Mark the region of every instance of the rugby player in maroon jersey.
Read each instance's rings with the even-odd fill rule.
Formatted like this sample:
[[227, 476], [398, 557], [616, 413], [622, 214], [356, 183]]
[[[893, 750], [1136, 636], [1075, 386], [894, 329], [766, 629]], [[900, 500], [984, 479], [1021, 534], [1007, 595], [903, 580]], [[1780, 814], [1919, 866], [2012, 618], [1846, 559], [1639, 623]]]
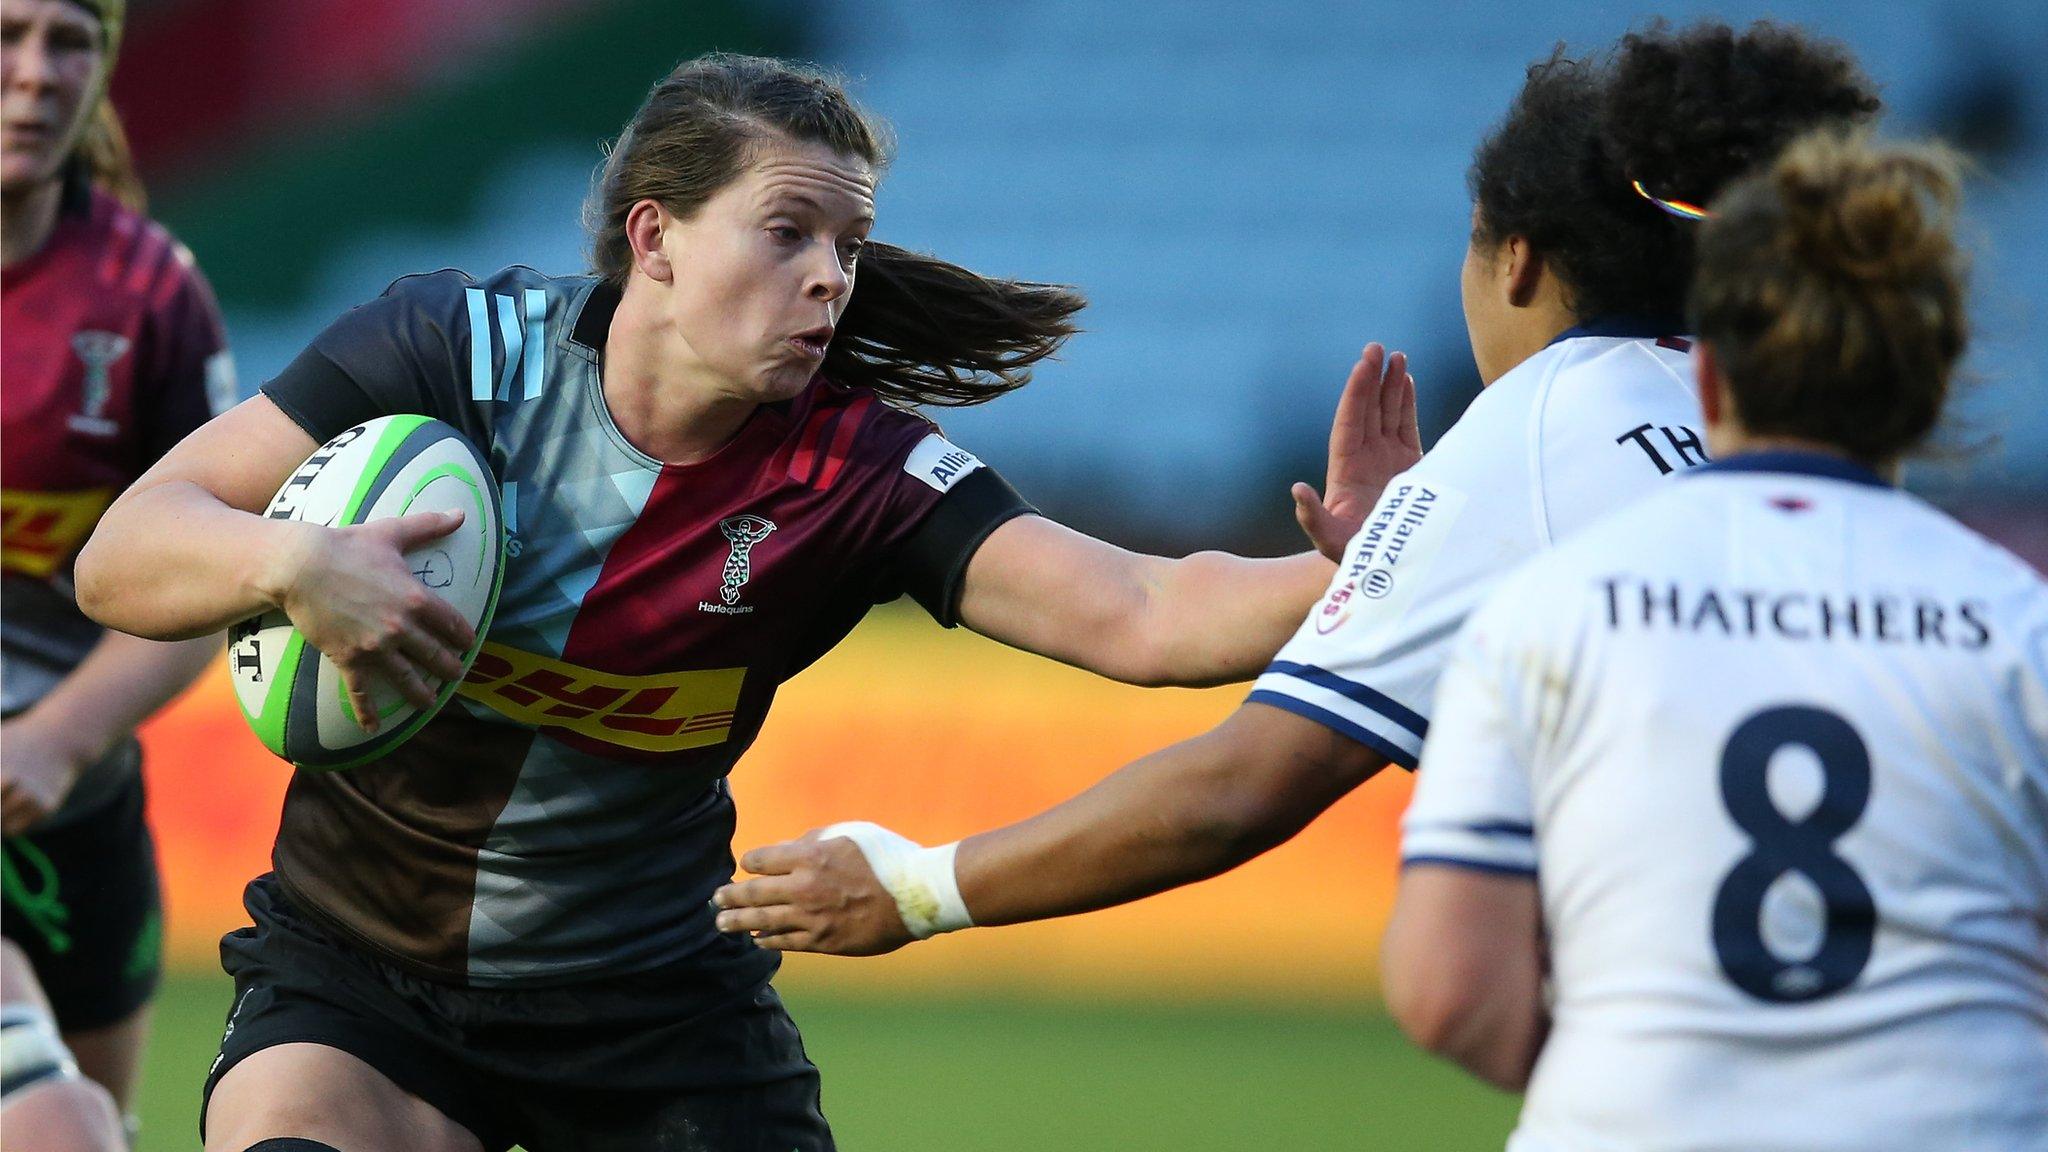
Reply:
[[[262, 392], [182, 443], [110, 511], [81, 560], [81, 593], [97, 620], [147, 636], [184, 637], [280, 607], [353, 684], [384, 676], [424, 704], [473, 639], [464, 623], [416, 583], [401, 553], [458, 522], [433, 513], [338, 529], [262, 518], [271, 492], [324, 439], [380, 413], [425, 412], [463, 429], [492, 460], [510, 534], [503, 593], [476, 665], [453, 703], [389, 756], [344, 772], [294, 774], [270, 873], [249, 886], [251, 924], [222, 941], [237, 1000], [207, 1087], [206, 1147], [219, 1150], [701, 1148], [782, 1152], [831, 1148], [814, 1068], [771, 985], [776, 953], [715, 929], [709, 894], [731, 877], [733, 808], [724, 778], [758, 732], [778, 685], [836, 644], [872, 605], [908, 593], [940, 620], [1116, 678], [1148, 684], [1227, 682], [1260, 670], [1334, 571], [1322, 553], [1260, 561], [1207, 552], [1176, 561], [1130, 553], [1041, 518], [1000, 476], [911, 409], [983, 401], [1014, 388], [1070, 334], [1080, 295], [1057, 286], [995, 280], [869, 239], [883, 150], [877, 128], [829, 77], [777, 61], [714, 55], [688, 63], [657, 84], [612, 153], [594, 196], [593, 275], [556, 278], [516, 266], [477, 280], [452, 270], [408, 277], [336, 322]], [[1296, 494], [1303, 525], [1334, 552], [1387, 480], [1419, 456], [1405, 363], [1371, 347], [1341, 400], [1326, 492]]]
[[1, 1112], [12, 1144], [114, 1148], [123, 1142], [115, 1114], [133, 1099], [150, 998], [158, 982], [161, 909], [153, 844], [146, 825], [136, 726], [188, 684], [218, 648], [212, 637], [169, 645], [104, 630], [79, 611], [72, 588], [73, 558], [103, 511], [122, 489], [213, 413], [212, 398], [233, 398], [233, 376], [215, 303], [184, 247], [140, 211], [140, 194], [106, 91], [124, 14], [122, 0], [0, 0], [0, 286], [6, 336], [0, 359], [0, 641], [5, 720], [0, 720], [0, 832], [4, 832], [4, 956], [0, 989], [6, 1003], [7, 1067]]

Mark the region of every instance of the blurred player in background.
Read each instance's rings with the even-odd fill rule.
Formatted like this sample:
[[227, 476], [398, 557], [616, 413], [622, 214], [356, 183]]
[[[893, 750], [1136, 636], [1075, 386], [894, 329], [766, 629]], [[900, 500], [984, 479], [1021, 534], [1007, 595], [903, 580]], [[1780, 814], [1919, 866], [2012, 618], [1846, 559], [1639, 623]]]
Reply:
[[1237, 711], [1213, 731], [1140, 760], [1044, 815], [952, 845], [925, 849], [872, 824], [841, 826], [747, 854], [742, 866], [763, 876], [720, 891], [722, 928], [753, 931], [770, 947], [855, 954], [885, 951], [937, 931], [1066, 915], [1127, 901], [1223, 872], [1282, 842], [1389, 762], [1413, 769], [1428, 723], [1432, 695], [1453, 634], [1485, 592], [1512, 566], [1706, 459], [1682, 310], [1693, 265], [1697, 211], [1690, 208], [1815, 124], [1872, 117], [1880, 102], [1845, 50], [1782, 26], [1709, 24], [1630, 35], [1604, 60], [1555, 55], [1533, 66], [1505, 121], [1480, 145], [1472, 167], [1473, 226], [1460, 284], [1471, 344], [1486, 389], [1418, 465], [1391, 483], [1344, 557], [1327, 593]]
[[[0, 832], [4, 832], [4, 933], [12, 953], [0, 979], [8, 1013], [4, 1118], [11, 1144], [58, 1137], [35, 1118], [53, 1111], [37, 1095], [70, 1092], [87, 1112], [101, 1107], [95, 1083], [125, 1109], [132, 1098], [152, 994], [159, 977], [160, 904], [154, 846], [146, 825], [136, 726], [190, 683], [218, 648], [212, 638], [165, 645], [104, 630], [81, 614], [72, 591], [73, 557], [117, 494], [234, 395], [233, 373], [214, 300], [184, 247], [141, 212], [141, 194], [106, 89], [121, 34], [123, 0], [0, 0], [0, 244], [4, 244], [4, 352], [0, 352], [0, 486], [1, 648]], [[52, 1010], [63, 1044], [35, 1019]]]
[[[516, 266], [479, 281], [452, 271], [409, 277], [338, 321], [257, 396], [181, 444], [110, 511], [81, 562], [81, 592], [98, 619], [147, 635], [189, 635], [280, 607], [359, 691], [376, 674], [430, 704], [428, 682], [459, 676], [469, 628], [413, 578], [402, 553], [457, 523], [433, 513], [338, 529], [262, 517], [273, 492], [322, 441], [381, 413], [427, 413], [463, 429], [493, 460], [510, 538], [502, 599], [463, 695], [388, 757], [341, 773], [297, 772], [286, 800], [272, 874], [249, 886], [253, 924], [222, 943], [237, 1002], [207, 1087], [206, 1144], [212, 1150], [706, 1148], [776, 1152], [830, 1148], [815, 1069], [770, 982], [777, 955], [714, 929], [709, 894], [731, 876], [734, 808], [724, 779], [759, 730], [778, 686], [840, 641], [872, 605], [908, 592], [940, 620], [1119, 679], [1151, 683], [1227, 682], [1261, 668], [1329, 578], [1331, 563], [1315, 551], [1274, 561], [1205, 553], [1175, 561], [1132, 554], [1039, 517], [995, 471], [947, 441], [910, 405], [979, 403], [1016, 387], [1070, 334], [1080, 295], [1056, 286], [996, 280], [871, 240], [882, 133], [828, 76], [773, 60], [711, 55], [658, 82], [612, 153], [591, 206], [595, 276], [550, 277]], [[1412, 387], [1399, 358], [1370, 348], [1346, 388], [1324, 497], [1296, 494], [1307, 527], [1356, 519], [1416, 456]]]
[[1952, 161], [1941, 152], [1829, 134], [1809, 138], [1717, 199], [1703, 229], [1694, 301], [1701, 394], [1713, 464], [1517, 571], [1475, 613], [1447, 670], [1404, 838], [1404, 873], [1382, 960], [1389, 1007], [1413, 1038], [1527, 1100], [1510, 1149], [2048, 1149], [2048, 585], [2019, 561], [1896, 486], [1900, 460], [1935, 427], [1966, 335], [1962, 262], [1953, 237], [1958, 185]]

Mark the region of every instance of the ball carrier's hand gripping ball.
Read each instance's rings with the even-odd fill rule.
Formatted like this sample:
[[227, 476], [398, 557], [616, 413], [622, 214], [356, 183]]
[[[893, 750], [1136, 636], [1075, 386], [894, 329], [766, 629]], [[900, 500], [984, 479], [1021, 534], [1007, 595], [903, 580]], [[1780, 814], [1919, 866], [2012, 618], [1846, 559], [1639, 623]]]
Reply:
[[[461, 510], [465, 517], [461, 527], [406, 554], [408, 563], [421, 583], [457, 608], [474, 627], [479, 641], [463, 656], [465, 673], [477, 655], [497, 602], [502, 580], [504, 541], [498, 491], [486, 460], [458, 430], [424, 415], [383, 416], [345, 431], [319, 448], [287, 480], [269, 504], [265, 516], [342, 527], [416, 512]], [[410, 737], [450, 700], [459, 682], [437, 684], [434, 707], [418, 710], [387, 684], [374, 682], [369, 691], [381, 725], [374, 735], [358, 722], [339, 670], [307, 642], [283, 612], [273, 610], [230, 630], [229, 666], [243, 715], [268, 749], [298, 766], [335, 770], [374, 760]]]

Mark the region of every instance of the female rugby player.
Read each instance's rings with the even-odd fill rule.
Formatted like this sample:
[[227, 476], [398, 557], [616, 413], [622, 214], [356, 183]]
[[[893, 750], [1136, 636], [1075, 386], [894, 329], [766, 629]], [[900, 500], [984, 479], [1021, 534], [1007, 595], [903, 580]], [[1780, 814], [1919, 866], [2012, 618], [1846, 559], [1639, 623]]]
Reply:
[[133, 1096], [151, 996], [159, 978], [160, 901], [153, 843], [146, 825], [136, 726], [188, 684], [218, 648], [210, 638], [166, 645], [104, 630], [81, 614], [72, 589], [72, 559], [109, 502], [179, 440], [211, 416], [209, 396], [233, 395], [233, 378], [215, 305], [188, 252], [140, 211], [140, 194], [106, 90], [125, 12], [122, 0], [0, 0], [0, 288], [6, 336], [0, 362], [0, 684], [0, 834], [0, 923], [9, 953], [0, 975], [0, 997], [7, 1001], [5, 1125], [25, 1141], [57, 1141], [45, 1118], [70, 1108], [76, 1117], [108, 1114], [103, 1088], [124, 1109]]
[[1471, 344], [1486, 389], [1418, 465], [1392, 482], [1350, 547], [1328, 591], [1240, 708], [1215, 730], [1140, 760], [1043, 815], [951, 845], [924, 849], [871, 824], [846, 825], [746, 854], [742, 866], [762, 876], [720, 891], [720, 927], [754, 932], [770, 947], [851, 954], [882, 952], [937, 931], [1066, 915], [1131, 900], [1222, 872], [1281, 842], [1389, 762], [1413, 768], [1450, 638], [1487, 589], [1515, 564], [1705, 460], [1682, 308], [1694, 261], [1695, 209], [1733, 177], [1767, 160], [1804, 128], [1874, 115], [1879, 101], [1844, 50], [1779, 25], [1702, 25], [1630, 35], [1604, 60], [1554, 56], [1533, 66], [1505, 121], [1480, 145], [1472, 168], [1473, 228], [1460, 282]]
[[[361, 688], [375, 674], [430, 700], [428, 683], [457, 675], [469, 629], [415, 581], [401, 553], [456, 523], [436, 514], [339, 529], [263, 518], [269, 496], [320, 442], [379, 413], [429, 413], [461, 428], [494, 462], [510, 537], [502, 600], [460, 699], [388, 758], [345, 772], [294, 776], [270, 874], [248, 890], [253, 925], [223, 941], [238, 991], [203, 1122], [209, 1149], [719, 1148], [782, 1152], [830, 1147], [815, 1071], [771, 986], [776, 954], [714, 930], [708, 896], [731, 875], [733, 808], [724, 778], [755, 736], [779, 684], [837, 643], [872, 605], [907, 592], [944, 621], [1129, 682], [1217, 682], [1256, 673], [1330, 575], [1321, 554], [1262, 562], [1211, 553], [1170, 561], [1130, 554], [1038, 517], [997, 474], [905, 406], [980, 402], [1013, 387], [1067, 336], [1081, 298], [1061, 287], [1000, 281], [868, 240], [883, 153], [876, 128], [827, 77], [775, 61], [715, 55], [685, 65], [656, 86], [612, 152], [592, 204], [595, 276], [554, 278], [517, 266], [480, 281], [450, 271], [410, 277], [334, 324], [275, 381], [178, 447], [111, 510], [81, 562], [81, 591], [99, 620], [149, 636], [203, 633], [278, 606]], [[1412, 380], [1374, 347], [1355, 371], [1333, 440], [1331, 490], [1299, 508], [1311, 528], [1361, 516], [1386, 480], [1413, 462]]]
[[1829, 134], [1807, 138], [1715, 200], [1702, 232], [1693, 307], [1706, 434], [1716, 462], [1517, 571], [1475, 613], [1446, 674], [1404, 838], [1405, 867], [1383, 957], [1389, 1005], [1413, 1038], [1528, 1099], [1510, 1148], [2048, 1149], [2048, 581], [1896, 485], [1900, 460], [1935, 427], [1966, 335], [1954, 164], [1941, 152]]

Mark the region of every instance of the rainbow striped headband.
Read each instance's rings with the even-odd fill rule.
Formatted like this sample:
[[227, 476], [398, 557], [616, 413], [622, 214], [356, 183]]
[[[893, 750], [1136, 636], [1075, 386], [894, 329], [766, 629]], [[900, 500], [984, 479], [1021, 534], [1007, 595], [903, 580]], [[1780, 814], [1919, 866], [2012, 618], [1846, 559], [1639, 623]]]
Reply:
[[1631, 184], [1638, 195], [1673, 216], [1686, 220], [1697, 221], [1710, 218], [1712, 214], [1707, 210], [1686, 201], [1661, 199], [1649, 192], [1639, 180], [1632, 180]]

